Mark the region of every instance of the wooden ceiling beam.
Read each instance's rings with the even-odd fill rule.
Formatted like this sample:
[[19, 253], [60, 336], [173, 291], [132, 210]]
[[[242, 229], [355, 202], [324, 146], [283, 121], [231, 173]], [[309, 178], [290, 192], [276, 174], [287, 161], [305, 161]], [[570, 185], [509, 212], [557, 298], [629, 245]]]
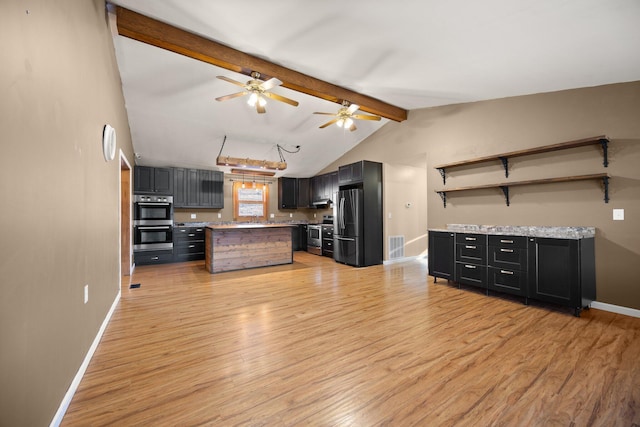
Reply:
[[275, 76], [283, 82], [282, 87], [340, 104], [345, 100], [360, 105], [360, 110], [399, 122], [407, 120], [407, 111], [379, 100], [315, 78], [240, 51], [192, 33], [116, 5], [116, 19], [118, 34], [139, 41], [223, 68], [249, 76], [253, 70], [261, 73], [261, 79], [267, 80]]

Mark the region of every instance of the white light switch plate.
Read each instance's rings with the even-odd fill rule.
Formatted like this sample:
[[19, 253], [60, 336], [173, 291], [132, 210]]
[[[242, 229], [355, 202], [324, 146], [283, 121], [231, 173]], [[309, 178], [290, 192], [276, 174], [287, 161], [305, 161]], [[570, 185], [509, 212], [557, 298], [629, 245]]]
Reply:
[[270, 219], [271, 217], [273, 219], [275, 216], [274, 212], [273, 214], [272, 212], [270, 215]]
[[613, 209], [613, 220], [624, 220], [624, 209]]

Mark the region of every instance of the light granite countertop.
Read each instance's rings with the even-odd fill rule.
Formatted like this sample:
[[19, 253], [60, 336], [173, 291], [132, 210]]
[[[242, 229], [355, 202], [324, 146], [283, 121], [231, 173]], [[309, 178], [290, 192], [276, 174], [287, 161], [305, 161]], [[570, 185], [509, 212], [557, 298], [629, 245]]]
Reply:
[[439, 231], [446, 232], [467, 233], [520, 236], [533, 237], [571, 239], [593, 238], [595, 235], [595, 227], [573, 226], [512, 226], [490, 225], [458, 224], [447, 224], [446, 229], [438, 228], [430, 228], [429, 231]]

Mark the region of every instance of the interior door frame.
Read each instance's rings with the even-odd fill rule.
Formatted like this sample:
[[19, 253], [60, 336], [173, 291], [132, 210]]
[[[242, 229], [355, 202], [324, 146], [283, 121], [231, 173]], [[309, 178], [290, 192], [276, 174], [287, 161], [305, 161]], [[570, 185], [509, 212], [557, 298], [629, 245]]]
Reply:
[[124, 153], [120, 149], [120, 153], [119, 196], [119, 207], [120, 253], [120, 280], [122, 283], [122, 277], [131, 275], [135, 265], [133, 261], [132, 226], [132, 168]]

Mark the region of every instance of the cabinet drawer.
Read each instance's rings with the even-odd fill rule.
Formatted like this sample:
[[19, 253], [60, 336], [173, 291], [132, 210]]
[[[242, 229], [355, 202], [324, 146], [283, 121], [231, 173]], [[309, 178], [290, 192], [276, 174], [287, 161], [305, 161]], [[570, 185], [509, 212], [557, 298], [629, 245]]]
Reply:
[[457, 262], [456, 265], [456, 281], [460, 283], [470, 285], [477, 286], [482, 288], [486, 288], [486, 276], [487, 270], [485, 266], [475, 265], [474, 264]]
[[197, 242], [181, 242], [175, 245], [174, 246], [174, 252], [179, 254], [192, 253], [203, 253], [205, 249], [204, 246], [204, 242], [199, 241]]
[[462, 244], [479, 245], [486, 245], [487, 239], [487, 235], [482, 234], [468, 233], [456, 233], [456, 243]]
[[527, 251], [525, 248], [509, 247], [503, 247], [489, 246], [488, 255], [488, 265], [494, 267], [525, 271], [527, 270]]
[[174, 242], [188, 241], [193, 240], [199, 241], [204, 241], [205, 237], [204, 228], [202, 227], [194, 227], [184, 228], [176, 227], [173, 234]]
[[527, 296], [527, 273], [516, 270], [490, 267], [488, 269], [488, 288], [494, 290], [521, 296]]
[[139, 265], [168, 263], [173, 261], [173, 255], [172, 251], [154, 252], [156, 251], [147, 251], [145, 252], [138, 252], [134, 254], [135, 263]]
[[527, 247], [527, 236], [519, 236], [497, 235], [488, 235], [488, 245], [491, 246], [501, 247], [508, 248], [523, 248], [523, 249]]
[[486, 246], [476, 243], [470, 242], [472, 243], [456, 243], [456, 261], [461, 262], [469, 263], [486, 265], [487, 256], [486, 251]]

